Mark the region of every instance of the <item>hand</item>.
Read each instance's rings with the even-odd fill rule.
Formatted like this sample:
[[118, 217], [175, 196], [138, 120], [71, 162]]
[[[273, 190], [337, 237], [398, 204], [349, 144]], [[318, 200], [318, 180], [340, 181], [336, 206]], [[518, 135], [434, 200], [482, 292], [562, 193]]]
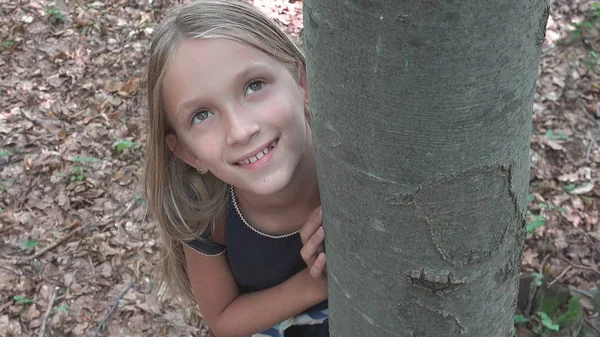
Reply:
[[300, 231], [300, 236], [304, 247], [301, 250], [301, 255], [310, 271], [310, 275], [314, 278], [326, 277], [326, 256], [324, 246], [324, 230], [322, 226], [322, 208], [318, 207], [310, 216], [307, 222], [303, 226]]

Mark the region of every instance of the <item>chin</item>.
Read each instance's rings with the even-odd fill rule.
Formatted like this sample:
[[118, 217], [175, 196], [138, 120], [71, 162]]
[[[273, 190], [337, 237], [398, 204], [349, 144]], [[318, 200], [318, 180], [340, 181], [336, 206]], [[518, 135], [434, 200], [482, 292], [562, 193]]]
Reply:
[[257, 196], [269, 196], [277, 193], [285, 189], [288, 185], [290, 181], [290, 177], [279, 174], [266, 177], [257, 181], [251, 182], [243, 189]]

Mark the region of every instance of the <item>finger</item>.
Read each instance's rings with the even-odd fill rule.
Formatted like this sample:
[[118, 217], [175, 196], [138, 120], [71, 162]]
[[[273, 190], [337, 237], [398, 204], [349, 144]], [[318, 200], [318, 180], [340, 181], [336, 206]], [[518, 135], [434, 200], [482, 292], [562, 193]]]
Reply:
[[309, 267], [315, 260], [319, 253], [319, 248], [323, 246], [324, 238], [324, 231], [322, 227], [319, 227], [318, 229], [303, 246], [301, 250], [301, 255]]
[[323, 208], [319, 207], [313, 211], [309, 217], [307, 221], [303, 226], [300, 231], [300, 236], [303, 244], [307, 242], [315, 232], [322, 223], [322, 209]]
[[315, 278], [318, 278], [322, 276], [325, 269], [326, 261], [326, 255], [322, 252], [317, 258], [311, 268], [310, 271], [311, 276]]

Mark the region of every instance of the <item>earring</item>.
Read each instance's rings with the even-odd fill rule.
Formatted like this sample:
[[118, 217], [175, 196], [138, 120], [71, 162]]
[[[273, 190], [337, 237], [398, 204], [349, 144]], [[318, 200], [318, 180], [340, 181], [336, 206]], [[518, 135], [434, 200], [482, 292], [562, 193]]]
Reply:
[[204, 169], [200, 168], [196, 168], [196, 169], [200, 175], [204, 175], [206, 172]]

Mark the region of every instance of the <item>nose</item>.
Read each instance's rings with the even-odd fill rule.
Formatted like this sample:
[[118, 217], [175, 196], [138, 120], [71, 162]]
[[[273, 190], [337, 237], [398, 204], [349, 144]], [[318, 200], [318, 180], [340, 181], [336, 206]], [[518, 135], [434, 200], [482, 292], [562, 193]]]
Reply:
[[247, 144], [260, 130], [260, 126], [256, 119], [252, 117], [252, 112], [244, 110], [242, 107], [239, 106], [230, 108], [230, 113], [227, 113], [228, 124], [227, 143], [230, 146], [234, 146], [240, 144]]

